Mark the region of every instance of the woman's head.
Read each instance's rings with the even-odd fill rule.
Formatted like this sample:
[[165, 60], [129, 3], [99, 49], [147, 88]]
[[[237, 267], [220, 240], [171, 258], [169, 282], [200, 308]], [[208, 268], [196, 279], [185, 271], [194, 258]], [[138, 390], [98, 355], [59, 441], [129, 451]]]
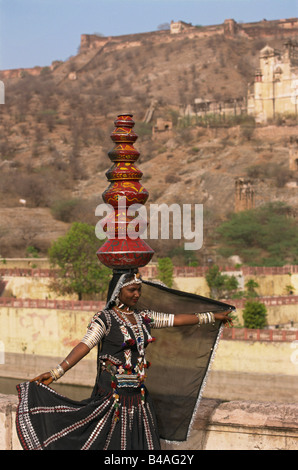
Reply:
[[134, 307], [139, 299], [141, 295], [141, 283], [133, 283], [126, 286], [122, 287], [118, 296], [119, 302], [129, 307]]
[[130, 273], [114, 275], [114, 274], [109, 286], [108, 299], [108, 307], [110, 308], [121, 303], [126, 305], [130, 307], [134, 307], [141, 294], [141, 287], [142, 281], [139, 273], [128, 272]]
[[123, 284], [118, 296], [119, 301], [129, 307], [134, 307], [136, 304], [141, 294], [141, 287], [142, 283], [139, 273], [136, 274], [128, 275]]

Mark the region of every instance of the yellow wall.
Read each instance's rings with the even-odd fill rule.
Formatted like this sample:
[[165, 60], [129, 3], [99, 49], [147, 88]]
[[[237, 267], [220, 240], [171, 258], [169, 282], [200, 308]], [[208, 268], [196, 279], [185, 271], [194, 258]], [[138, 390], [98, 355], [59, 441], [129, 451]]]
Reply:
[[221, 340], [218, 345], [215, 359], [212, 365], [212, 370], [223, 370], [227, 371], [251, 373], [272, 374], [277, 374], [297, 376], [298, 370], [298, 356], [296, 352], [298, 349], [298, 345], [290, 342], [257, 342], [229, 340]]
[[280, 275], [277, 274], [273, 275], [263, 275], [245, 276], [245, 282], [252, 279], [258, 283], [260, 287], [256, 290], [260, 295], [265, 296], [282, 296], [287, 295], [287, 291], [286, 286], [291, 285], [294, 287], [294, 294], [298, 296], [298, 274], [284, 275]]
[[[44, 299], [55, 299], [62, 298], [48, 289], [49, 278], [22, 277], [12, 276], [11, 277], [5, 276], [7, 283], [3, 296], [13, 296], [17, 298]], [[298, 296], [298, 274], [284, 275], [275, 274], [273, 275], [251, 275], [242, 277], [244, 285], [248, 280], [253, 279], [258, 283], [260, 287], [256, 289], [257, 293], [261, 296], [283, 296], [287, 295], [287, 286], [291, 285], [294, 289], [293, 294]], [[187, 292], [198, 294], [206, 297], [210, 296], [209, 288], [204, 277], [176, 277], [174, 281], [174, 288]], [[63, 296], [64, 299], [72, 299], [77, 300], [77, 296]]]
[[[50, 309], [0, 307], [0, 340], [4, 345], [5, 353], [13, 353], [38, 356], [59, 357], [63, 359], [85, 334], [88, 323], [94, 312], [86, 312]], [[293, 375], [298, 373], [298, 355], [296, 361], [291, 361], [291, 355], [295, 353], [296, 342], [284, 342], [253, 342], [249, 341], [221, 340], [219, 344], [217, 353], [212, 367], [216, 370], [229, 370], [250, 372], [277, 373]], [[96, 347], [85, 359], [94, 360], [96, 356]], [[278, 309], [283, 307], [275, 307], [270, 310]], [[285, 313], [288, 310], [284, 308]]]
[[[291, 285], [294, 287], [294, 294], [298, 296], [298, 274], [279, 274], [281, 275], [276, 274], [272, 275], [252, 275], [244, 276], [244, 285], [248, 280], [252, 279], [258, 283], [260, 287], [256, 289], [257, 293], [261, 296], [282, 296], [287, 295], [287, 291], [286, 286]], [[191, 292], [197, 294], [208, 297], [210, 293], [207, 283], [204, 277], [177, 277], [174, 282], [176, 287], [187, 292]]]
[[4, 258], [0, 258], [0, 267], [2, 268], [11, 269], [15, 268], [22, 269], [30, 269], [34, 268], [39, 269], [50, 269], [50, 263], [48, 258], [7, 258], [9, 259]]
[[4, 342], [5, 353], [22, 353], [49, 356], [54, 356], [65, 357], [84, 335], [86, 331], [88, 323], [95, 312], [84, 312], [38, 308], [24, 308], [0, 307], [0, 341]]
[[49, 289], [49, 278], [45, 277], [32, 277], [4, 276], [4, 278], [7, 282], [3, 296], [8, 297], [12, 296], [17, 298], [38, 299], [70, 299], [77, 300], [77, 295], [67, 296], [59, 296], [54, 292]]

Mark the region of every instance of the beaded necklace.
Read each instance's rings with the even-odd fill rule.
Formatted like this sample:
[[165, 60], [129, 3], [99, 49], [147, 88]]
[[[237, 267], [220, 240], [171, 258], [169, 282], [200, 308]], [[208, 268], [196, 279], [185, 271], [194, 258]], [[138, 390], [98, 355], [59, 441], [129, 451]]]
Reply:
[[144, 354], [144, 342], [145, 340], [142, 326], [140, 316], [134, 312], [132, 312], [133, 315], [135, 319], [136, 323], [134, 324], [127, 318], [126, 313], [122, 312], [121, 313], [121, 314], [125, 321], [132, 330], [132, 331], [134, 335], [138, 351], [141, 356], [145, 355]]
[[121, 315], [133, 315], [134, 311], [132, 311], [126, 310], [126, 311], [121, 309], [117, 307], [114, 307], [115, 311]]

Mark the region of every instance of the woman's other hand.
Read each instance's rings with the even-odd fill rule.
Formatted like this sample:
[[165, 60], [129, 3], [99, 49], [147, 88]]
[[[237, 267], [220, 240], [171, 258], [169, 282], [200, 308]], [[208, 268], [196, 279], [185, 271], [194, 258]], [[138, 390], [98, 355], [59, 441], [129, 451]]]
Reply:
[[233, 327], [233, 325], [232, 318], [229, 316], [231, 312], [230, 310], [226, 312], [215, 313], [214, 316], [216, 320], [219, 320], [223, 322], [225, 326], [229, 327]]
[[50, 372], [46, 372], [29, 381], [32, 382], [37, 382], [37, 386], [38, 385], [41, 383], [45, 385], [48, 385], [52, 383], [53, 381], [53, 377], [52, 377]]

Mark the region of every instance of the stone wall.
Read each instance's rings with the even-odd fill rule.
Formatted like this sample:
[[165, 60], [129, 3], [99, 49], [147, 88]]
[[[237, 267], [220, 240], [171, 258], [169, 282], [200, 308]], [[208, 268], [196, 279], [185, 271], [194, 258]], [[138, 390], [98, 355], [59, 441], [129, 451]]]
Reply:
[[[278, 402], [280, 394], [282, 400], [291, 401], [293, 394], [298, 388], [298, 336], [296, 330], [250, 330], [236, 329], [223, 329], [223, 337], [219, 343], [217, 353], [211, 367], [211, 382], [207, 387], [208, 396], [224, 399], [227, 385], [225, 376], [234, 380], [232, 376], [237, 373], [237, 382], [249, 384], [250, 392], [247, 396], [259, 399], [263, 389], [271, 393], [272, 399]], [[34, 308], [30, 307], [0, 307], [0, 339], [2, 346], [2, 360], [0, 366], [0, 377], [13, 378], [21, 381], [31, 379], [61, 361], [80, 340], [84, 335], [93, 311], [68, 310], [58, 309]], [[96, 371], [96, 348], [60, 380], [59, 384], [68, 384], [93, 387]], [[248, 398], [239, 388], [235, 397], [240, 398]], [[282, 376], [282, 381], [275, 380]], [[289, 383], [285, 390], [285, 382]]]
[[[173, 22], [170, 30], [153, 31], [151, 32], [128, 35], [114, 36], [106, 38], [95, 34], [81, 34], [81, 41], [80, 50], [83, 51], [94, 48], [99, 48], [109, 40], [111, 43], [111, 47], [115, 47], [115, 43], [119, 43], [123, 47], [129, 47], [130, 44], [135, 46], [138, 41], [148, 40], [152, 42], [166, 42], [174, 38], [195, 37], [206, 37], [224, 35], [227, 37], [235, 37], [240, 36], [249, 38], [274, 37], [277, 35], [282, 37], [293, 36], [298, 30], [298, 21], [296, 17], [291, 19], [286, 19], [270, 21], [265, 21], [250, 23], [238, 23], [232, 19], [225, 20], [223, 24], [196, 27], [181, 21]], [[174, 28], [176, 24], [179, 28]]]
[[[12, 296], [20, 298], [37, 298], [41, 299], [54, 298], [56, 295], [48, 290], [47, 285], [54, 272], [47, 268], [47, 260], [39, 260], [36, 268], [32, 268], [32, 264], [36, 260], [11, 260], [7, 260], [5, 265], [0, 266], [0, 276], [6, 283], [6, 290], [1, 294], [5, 297], [8, 290]], [[237, 277], [241, 289], [244, 289], [246, 282], [251, 279], [255, 280], [260, 286], [256, 290], [260, 296], [285, 296], [288, 291], [287, 286], [292, 285], [294, 289], [293, 293], [298, 295], [298, 266], [289, 266], [279, 267], [245, 267], [236, 268], [232, 266], [224, 266], [220, 267], [221, 271]], [[204, 266], [200, 267], [174, 267], [174, 287], [178, 289], [208, 297], [210, 293], [205, 277], [208, 267]], [[142, 277], [149, 279], [157, 279], [157, 266], [153, 264], [141, 269]]]
[[164, 445], [163, 449], [198, 450], [297, 450], [298, 438], [298, 406], [294, 404], [280, 404], [234, 401], [224, 403], [219, 400], [203, 399], [189, 439], [185, 444], [177, 445]]
[[[46, 306], [42, 306], [42, 301], [38, 300], [34, 301], [7, 299], [9, 303], [0, 306], [0, 340], [5, 346], [5, 352], [33, 354], [38, 355], [52, 355], [55, 350], [55, 355], [64, 356], [68, 351], [72, 347], [79, 342], [86, 332], [86, 328], [93, 314], [100, 309], [100, 303], [90, 303], [86, 302], [82, 304], [75, 302], [72, 309], [72, 302], [67, 303], [62, 301], [59, 309], [58, 301], [53, 301], [52, 309]], [[295, 325], [298, 321], [297, 302], [292, 304], [279, 305], [275, 305], [267, 307], [268, 313], [268, 323], [273, 325], [283, 323], [290, 324], [291, 320]], [[241, 307], [237, 312], [241, 321]], [[271, 342], [267, 334], [265, 340]], [[84, 312], [83, 307], [86, 303], [86, 308]], [[284, 341], [281, 337], [277, 341]], [[5, 299], [0, 299], [1, 303]], [[270, 330], [265, 330], [265, 332], [270, 332]]]
[[17, 397], [12, 395], [6, 395], [0, 394], [0, 450], [21, 450], [21, 446], [17, 437], [15, 421], [17, 405]]

